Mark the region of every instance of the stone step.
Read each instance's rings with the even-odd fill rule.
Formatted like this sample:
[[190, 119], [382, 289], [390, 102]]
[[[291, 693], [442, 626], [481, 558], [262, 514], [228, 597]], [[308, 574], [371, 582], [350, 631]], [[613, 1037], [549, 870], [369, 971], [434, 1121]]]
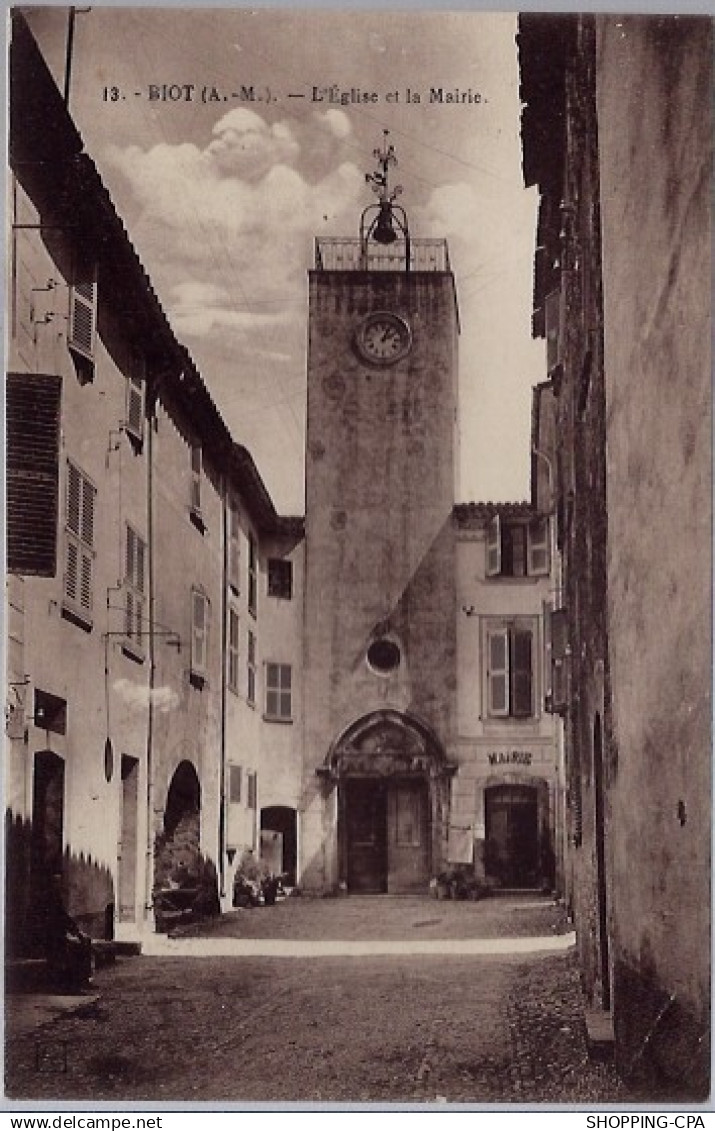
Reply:
[[615, 1040], [612, 1013], [601, 1009], [585, 1011], [585, 1020], [587, 1039], [587, 1045], [590, 1058], [594, 1060], [609, 1061], [614, 1058]]

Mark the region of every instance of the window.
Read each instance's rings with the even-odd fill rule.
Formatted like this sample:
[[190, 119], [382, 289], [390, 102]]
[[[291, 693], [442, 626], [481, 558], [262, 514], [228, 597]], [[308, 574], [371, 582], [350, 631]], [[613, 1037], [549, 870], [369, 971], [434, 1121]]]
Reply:
[[143, 437], [145, 390], [145, 360], [144, 355], [136, 352], [133, 358], [131, 371], [127, 377], [126, 398], [125, 427], [128, 434], [141, 444]]
[[249, 544], [248, 563], [248, 608], [250, 613], [255, 617], [257, 612], [257, 550], [255, 538], [253, 534], [249, 533], [248, 540]]
[[228, 686], [234, 693], [238, 694], [239, 688], [239, 620], [238, 615], [235, 609], [231, 607], [229, 611], [228, 642]]
[[229, 764], [229, 802], [235, 804], [240, 803], [242, 795], [242, 766], [234, 764]]
[[228, 532], [228, 582], [237, 594], [240, 588], [240, 536], [239, 513], [237, 504], [234, 499], [229, 499], [228, 504], [227, 522]]
[[511, 577], [548, 576], [550, 566], [549, 543], [549, 520], [540, 517], [518, 522], [503, 521], [497, 513], [487, 527], [486, 540], [486, 577]]
[[286, 664], [266, 663], [266, 717], [275, 720], [292, 720], [292, 677], [291, 666]]
[[209, 601], [205, 594], [194, 588], [191, 595], [192, 605], [191, 646], [191, 654], [190, 661], [191, 675], [202, 682], [207, 678], [208, 651]]
[[292, 596], [292, 562], [286, 559], [270, 558], [268, 562], [268, 596], [291, 600]]
[[254, 633], [249, 630], [247, 644], [247, 699], [250, 704], [254, 704], [256, 696], [256, 639]]
[[512, 624], [497, 628], [487, 628], [486, 635], [487, 714], [491, 717], [514, 718], [528, 718], [534, 715], [533, 690], [533, 641], [534, 633], [532, 628]]
[[92, 380], [94, 373], [97, 305], [97, 292], [94, 267], [81, 270], [70, 290], [70, 303], [68, 333], [68, 346], [80, 368], [78, 371], [84, 380]]
[[67, 467], [66, 523], [65, 539], [66, 543], [64, 583], [64, 598], [66, 607], [86, 622], [91, 623], [93, 600], [94, 526], [96, 488], [77, 466], [68, 460]]
[[201, 507], [201, 490], [202, 468], [203, 463], [202, 454], [202, 449], [200, 445], [194, 444], [191, 449], [191, 472], [190, 495], [190, 511], [192, 519], [203, 527]]
[[569, 648], [567, 612], [565, 608], [554, 609], [550, 602], [544, 605], [545, 697], [546, 710], [555, 714], [565, 714], [568, 703]]
[[143, 636], [145, 592], [145, 570], [146, 544], [133, 529], [127, 524], [126, 533], [125, 572], [124, 579], [125, 603], [125, 633], [126, 641], [134, 652], [143, 653]]
[[249, 772], [247, 775], [246, 786], [247, 784], [247, 799], [246, 803], [248, 808], [254, 810], [257, 808], [257, 776], [256, 772]]

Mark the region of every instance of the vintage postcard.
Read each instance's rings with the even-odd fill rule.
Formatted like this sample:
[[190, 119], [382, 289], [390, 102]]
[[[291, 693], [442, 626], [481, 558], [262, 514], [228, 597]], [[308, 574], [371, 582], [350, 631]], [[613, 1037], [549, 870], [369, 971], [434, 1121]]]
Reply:
[[64, 1102], [158, 1111], [188, 1103], [223, 1109], [259, 1104], [520, 1106], [691, 1103], [695, 1128], [710, 1094], [712, 25], [710, 18], [626, 14], [20, 6], [9, 12], [9, 147], [6, 302], [6, 1108]]

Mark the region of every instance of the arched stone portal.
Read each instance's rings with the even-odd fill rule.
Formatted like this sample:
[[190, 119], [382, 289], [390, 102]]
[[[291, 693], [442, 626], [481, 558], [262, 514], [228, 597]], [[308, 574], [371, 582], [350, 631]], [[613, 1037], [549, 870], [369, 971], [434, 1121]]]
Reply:
[[201, 787], [195, 768], [189, 761], [182, 761], [174, 773], [169, 786], [162, 830], [156, 838], [155, 857], [155, 887], [164, 889], [169, 881], [179, 880], [182, 875], [195, 875], [199, 873], [201, 859], [200, 840]]
[[332, 745], [321, 773], [338, 784], [338, 858], [340, 883], [350, 892], [375, 892], [402, 893], [427, 891], [430, 878], [441, 860], [449, 778], [456, 768], [447, 763], [442, 746], [430, 728], [417, 718], [388, 709], [375, 712], [356, 721]]

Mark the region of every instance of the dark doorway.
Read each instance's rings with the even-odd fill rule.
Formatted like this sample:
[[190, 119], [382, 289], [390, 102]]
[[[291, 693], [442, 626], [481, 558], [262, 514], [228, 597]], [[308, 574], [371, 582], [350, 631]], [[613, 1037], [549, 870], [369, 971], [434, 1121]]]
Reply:
[[342, 819], [345, 823], [346, 878], [349, 892], [402, 894], [426, 891], [429, 880], [430, 855], [429, 844], [428, 792], [426, 782], [421, 779], [356, 779], [346, 779], [341, 796]]
[[485, 798], [486, 866], [488, 874], [498, 880], [503, 887], [518, 887], [529, 888], [537, 886], [539, 878], [537, 804], [536, 790], [530, 786], [505, 785], [487, 788]]
[[164, 817], [164, 828], [156, 842], [155, 873], [155, 887], [164, 889], [169, 881], [175, 881], [188, 875], [196, 877], [200, 868], [200, 826], [201, 790], [196, 770], [190, 762], [184, 760], [176, 769], [169, 787]]
[[121, 755], [121, 779], [122, 783], [121, 804], [121, 827], [118, 854], [119, 921], [134, 921], [136, 917], [136, 881], [137, 859], [138, 803], [139, 760], [126, 755]]
[[387, 791], [384, 781], [356, 779], [346, 782], [344, 799], [347, 839], [347, 881], [349, 892], [380, 893], [387, 891]]
[[599, 932], [599, 945], [602, 989], [602, 1002], [604, 1010], [610, 1010], [610, 963], [607, 904], [606, 857], [604, 803], [603, 756], [602, 728], [600, 715], [596, 714], [594, 722], [593, 749], [594, 754], [595, 802], [595, 821]]
[[261, 814], [260, 826], [262, 831], [270, 831], [280, 834], [282, 841], [282, 850], [280, 870], [286, 877], [286, 882], [291, 886], [296, 885], [297, 853], [297, 814], [295, 809], [284, 806], [273, 806], [262, 809]]
[[64, 822], [64, 789], [65, 767], [63, 759], [49, 750], [35, 753], [34, 760], [31, 844], [30, 911], [30, 948], [43, 946], [44, 910], [47, 905], [50, 880], [53, 874], [63, 874]]

